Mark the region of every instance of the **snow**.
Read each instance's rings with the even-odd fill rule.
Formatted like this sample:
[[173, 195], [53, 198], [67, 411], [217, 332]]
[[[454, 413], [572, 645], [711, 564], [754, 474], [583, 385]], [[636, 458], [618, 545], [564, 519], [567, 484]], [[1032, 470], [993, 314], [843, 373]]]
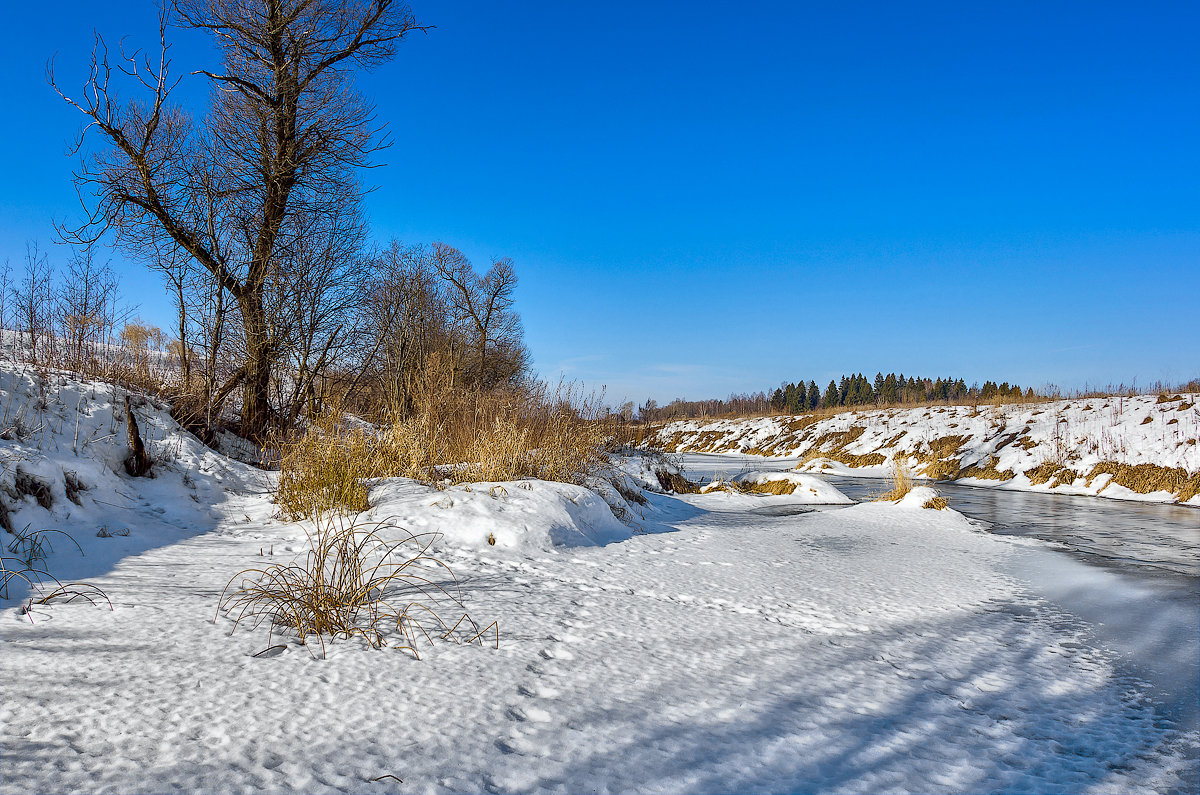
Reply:
[[[290, 642], [275, 656], [253, 656], [267, 645], [268, 627], [238, 629], [217, 607], [224, 585], [241, 569], [304, 557], [307, 525], [282, 522], [269, 498], [273, 476], [221, 457], [175, 427], [164, 410], [145, 404], [136, 410], [158, 461], [153, 481], [120, 473], [122, 433], [110, 433], [121, 395], [106, 387], [0, 372], [7, 401], [45, 419], [44, 432], [3, 441], [5, 485], [19, 463], [53, 482], [56, 501], [49, 512], [25, 496], [12, 516], [33, 528], [54, 526], [73, 533], [87, 555], [57, 545], [46, 565], [101, 587], [113, 603], [58, 602], [23, 613], [14, 597], [1, 610], [0, 792], [186, 791], [193, 792], [733, 791], [1110, 792], [1196, 790], [1200, 730], [1162, 714], [1147, 683], [1124, 672], [1117, 655], [1094, 641], [1091, 625], [1065, 613], [1020, 576], [1018, 562], [1053, 553], [985, 533], [954, 510], [927, 510], [906, 502], [820, 507], [782, 496], [722, 492], [681, 496], [651, 493], [628, 525], [618, 521], [594, 489], [536, 481], [437, 488], [398, 478], [374, 486], [372, 519], [442, 536], [435, 549], [461, 584], [465, 607], [480, 626], [498, 621], [501, 645], [436, 642], [414, 655], [392, 648], [374, 651], [359, 639], [327, 641], [325, 653]], [[79, 507], [57, 492], [68, 470], [90, 481]], [[652, 464], [632, 458], [617, 468], [651, 487]], [[71, 412], [82, 394], [81, 437], [93, 441], [74, 448]], [[130, 529], [128, 537], [99, 538], [97, 525]], [[812, 474], [794, 474], [806, 488], [821, 482]]]
[[626, 540], [632, 536], [631, 528], [617, 520], [606, 502], [595, 492], [581, 486], [532, 480], [513, 482], [477, 483], [449, 486], [441, 490], [405, 478], [395, 478], [383, 482], [371, 491], [371, 519], [387, 521], [415, 533], [439, 533], [444, 544], [471, 549], [482, 549], [492, 545], [501, 550], [548, 550], [555, 546], [595, 546]]

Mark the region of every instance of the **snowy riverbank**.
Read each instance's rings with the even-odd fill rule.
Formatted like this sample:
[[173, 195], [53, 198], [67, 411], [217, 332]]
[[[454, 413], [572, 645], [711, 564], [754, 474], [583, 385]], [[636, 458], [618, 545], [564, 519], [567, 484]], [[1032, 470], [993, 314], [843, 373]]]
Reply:
[[[270, 498], [273, 477], [204, 448], [152, 404], [135, 408], [158, 462], [155, 480], [121, 474], [119, 401], [106, 386], [8, 381], [10, 405], [26, 405], [20, 433], [0, 442], [7, 488], [18, 469], [45, 482], [53, 501], [43, 508], [32, 494], [7, 495], [17, 527], [68, 529], [88, 554], [56, 541], [43, 563], [55, 572], [99, 586], [113, 603], [58, 602], [23, 613], [14, 599], [0, 612], [0, 665], [5, 689], [0, 714], [0, 792], [183, 791], [187, 792], [876, 791], [1189, 791], [1197, 788], [1197, 726], [1175, 724], [1157, 708], [1151, 686], [1130, 675], [1081, 621], [1061, 611], [1019, 573], [1028, 555], [1054, 555], [1026, 541], [989, 535], [958, 514], [909, 503], [814, 507], [808, 488], [783, 497], [722, 492], [681, 496], [653, 493], [621, 524], [595, 491], [537, 481], [434, 490], [404, 479], [383, 482], [372, 491], [375, 518], [399, 517], [408, 529], [443, 533], [434, 550], [458, 577], [464, 608], [481, 627], [498, 621], [499, 644], [422, 642], [420, 660], [394, 647], [372, 650], [360, 639], [327, 641], [323, 653], [288, 640], [266, 656], [268, 628], [238, 627], [217, 606], [222, 589], [239, 570], [304, 558], [310, 527], [279, 521]], [[624, 466], [634, 480], [642, 470], [636, 461]], [[86, 488], [66, 488], [68, 471]]]
[[825, 417], [813, 415], [744, 419], [675, 421], [660, 427], [648, 443], [671, 452], [745, 454], [774, 458], [798, 457], [800, 471], [876, 477], [891, 475], [894, 461], [901, 456], [919, 477], [1014, 489], [1200, 505], [1200, 394], [1095, 398], [997, 406], [949, 406], [848, 411]]

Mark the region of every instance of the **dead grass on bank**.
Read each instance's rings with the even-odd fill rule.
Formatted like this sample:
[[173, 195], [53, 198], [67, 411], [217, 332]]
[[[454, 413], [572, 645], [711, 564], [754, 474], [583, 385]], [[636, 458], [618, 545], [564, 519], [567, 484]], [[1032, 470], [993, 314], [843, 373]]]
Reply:
[[1178, 467], [1164, 467], [1153, 464], [1124, 464], [1112, 461], [1102, 461], [1094, 466], [1086, 477], [1086, 485], [1090, 485], [1095, 478], [1103, 474], [1109, 474], [1111, 478], [1101, 491], [1113, 482], [1140, 494], [1163, 491], [1175, 494], [1178, 502], [1185, 502], [1200, 493], [1200, 472], [1190, 475], [1185, 469]]
[[607, 418], [597, 396], [582, 395], [568, 385], [552, 389], [543, 383], [519, 389], [480, 394], [459, 392], [435, 380], [418, 404], [418, 410], [380, 430], [361, 423], [355, 425], [335, 410], [313, 420], [306, 431], [281, 445], [281, 478], [276, 501], [288, 518], [314, 518], [330, 511], [359, 512], [367, 508], [367, 493], [373, 479], [402, 476], [433, 483], [503, 481], [531, 478], [577, 484], [608, 466], [606, 453], [620, 438], [615, 420]]
[[780, 480], [771, 480], [760, 483], [751, 483], [739, 481], [734, 481], [734, 486], [740, 491], [747, 493], [781, 496], [793, 494], [798, 484], [782, 479]]

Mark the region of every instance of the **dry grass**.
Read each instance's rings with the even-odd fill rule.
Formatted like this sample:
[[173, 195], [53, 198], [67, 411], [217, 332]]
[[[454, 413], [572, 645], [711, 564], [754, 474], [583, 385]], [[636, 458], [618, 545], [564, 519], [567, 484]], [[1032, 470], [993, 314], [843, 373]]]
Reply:
[[331, 510], [355, 512], [365, 511], [370, 480], [401, 475], [429, 482], [507, 481], [529, 478], [576, 483], [608, 466], [606, 453], [620, 438], [615, 421], [604, 417], [597, 397], [579, 395], [568, 386], [552, 390], [540, 384], [517, 390], [480, 394], [459, 392], [433, 379], [429, 394], [423, 395], [417, 411], [380, 431], [352, 425], [335, 410], [312, 422], [307, 432], [281, 445], [281, 479], [276, 501], [290, 518], [315, 518]]
[[1070, 485], [1077, 479], [1078, 475], [1075, 471], [1054, 461], [1046, 461], [1034, 468], [1024, 473], [1030, 481], [1031, 485], [1037, 485], [1054, 480], [1050, 485], [1053, 489], [1060, 485]]
[[936, 496], [926, 501], [923, 505], [923, 508], [927, 509], [944, 510], [948, 508], [948, 502], [943, 496]]
[[961, 469], [960, 462], [956, 459], [940, 459], [927, 462], [922, 469], [922, 473], [927, 477], [934, 480], [944, 481], [957, 479], [960, 475]]
[[[495, 643], [499, 645], [498, 626], [494, 623], [481, 630], [464, 611], [452, 625], [443, 613], [448, 608], [454, 615], [464, 608], [456, 580], [448, 567], [429, 553], [433, 535], [416, 536], [381, 522], [362, 526], [354, 521], [332, 517], [320, 524], [309, 538], [310, 550], [302, 560], [241, 571], [230, 580], [220, 598], [217, 614], [223, 612], [234, 620], [234, 630], [244, 622], [256, 627], [265, 622], [269, 623], [268, 650], [277, 629], [294, 632], [302, 643], [316, 636], [324, 653], [326, 637], [361, 638], [373, 648], [384, 648], [393, 640], [397, 649], [407, 650], [419, 659], [418, 642], [422, 637], [432, 645], [434, 636], [466, 642], [481, 641], [487, 631], [495, 629]], [[384, 538], [383, 531], [403, 533], [399, 541]], [[239, 579], [239, 587], [230, 590]]]
[[915, 481], [905, 456], [897, 456], [893, 461], [892, 488], [878, 497], [877, 501], [898, 501], [908, 494], [915, 486]]
[[101, 589], [91, 584], [78, 582], [62, 583], [48, 571], [45, 565], [48, 553], [53, 552], [50, 538], [61, 536], [67, 538], [83, 554], [82, 549], [72, 536], [64, 531], [55, 529], [29, 530], [27, 526], [24, 530], [12, 532], [13, 538], [6, 546], [8, 554], [0, 554], [0, 598], [10, 598], [10, 583], [23, 581], [31, 594], [19, 611], [33, 622], [34, 607], [61, 602], [69, 603], [81, 598], [93, 605], [99, 605], [102, 599], [113, 610], [112, 602]]
[[1104, 461], [1097, 464], [1086, 476], [1086, 484], [1090, 486], [1091, 482], [1100, 474], [1108, 474], [1112, 476], [1109, 482], [1101, 490], [1110, 484], [1115, 483], [1140, 494], [1163, 491], [1176, 495], [1178, 501], [1183, 502], [1200, 492], [1200, 472], [1190, 475], [1181, 467], [1164, 467], [1152, 464], [1123, 464], [1112, 461]]
[[798, 485], [788, 480], [770, 480], [760, 483], [734, 482], [734, 486], [744, 493], [760, 494], [781, 496], [793, 494]]
[[699, 493], [699, 487], [677, 472], [673, 472], [664, 468], [659, 468], [655, 470], [655, 475], [664, 491], [680, 494]]
[[973, 478], [991, 480], [1009, 480], [1016, 476], [1012, 470], [1000, 470], [997, 468], [999, 461], [998, 457], [992, 455], [986, 468], [974, 465], [961, 469], [958, 475], [959, 478], [965, 478], [969, 477]]
[[926, 457], [927, 460], [947, 458], [956, 455], [961, 447], [969, 440], [969, 437], [964, 435], [948, 435], [950, 436], [939, 437], [928, 442], [929, 452]]

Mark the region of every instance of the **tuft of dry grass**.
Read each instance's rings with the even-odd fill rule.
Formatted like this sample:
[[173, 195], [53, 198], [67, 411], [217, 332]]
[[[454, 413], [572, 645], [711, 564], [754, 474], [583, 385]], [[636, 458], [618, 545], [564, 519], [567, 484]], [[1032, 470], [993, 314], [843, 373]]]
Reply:
[[898, 456], [893, 460], [892, 488], [878, 497], [876, 501], [898, 501], [908, 494], [915, 487], [915, 481], [911, 470], [908, 465], [907, 458], [903, 456]]
[[957, 459], [937, 459], [927, 462], [922, 470], [924, 475], [930, 479], [942, 481], [957, 479], [960, 475], [961, 470], [960, 463]]
[[682, 494], [699, 493], [699, 487], [677, 472], [673, 472], [664, 468], [659, 468], [655, 470], [655, 475], [664, 491]]
[[1031, 485], [1037, 485], [1053, 480], [1051, 488], [1066, 484], [1072, 484], [1078, 476], [1075, 471], [1054, 461], [1046, 461], [1023, 473], [1029, 478]]
[[[310, 549], [303, 558], [289, 563], [247, 569], [233, 576], [221, 594], [216, 612], [233, 618], [234, 629], [246, 622], [253, 628], [265, 622], [269, 624], [268, 649], [277, 630], [293, 631], [302, 643], [317, 637], [324, 654], [326, 637], [363, 638], [372, 648], [381, 649], [394, 640], [398, 649], [407, 650], [419, 659], [418, 642], [422, 637], [432, 645], [433, 637], [468, 642], [481, 641], [487, 631], [494, 629], [497, 649], [499, 645], [499, 629], [495, 622], [482, 629], [464, 612], [451, 624], [443, 612], [448, 609], [456, 613], [464, 606], [452, 571], [428, 551], [435, 538], [432, 534], [415, 535], [383, 522], [362, 524], [355, 520], [329, 516], [309, 535]], [[399, 541], [384, 538], [384, 530], [403, 533]]]
[[798, 485], [788, 480], [770, 480], [762, 483], [734, 482], [734, 486], [744, 493], [749, 493], [781, 496], [793, 494]]
[[923, 505], [923, 508], [927, 509], [944, 510], [948, 508], [948, 502], [943, 496], [936, 496], [926, 501]]
[[1011, 480], [1016, 474], [1011, 470], [998, 470], [999, 457], [991, 456], [987, 466], [981, 467], [977, 465], [973, 465], [962, 469], [958, 474], [959, 479], [969, 477], [980, 479], [997, 480]]

